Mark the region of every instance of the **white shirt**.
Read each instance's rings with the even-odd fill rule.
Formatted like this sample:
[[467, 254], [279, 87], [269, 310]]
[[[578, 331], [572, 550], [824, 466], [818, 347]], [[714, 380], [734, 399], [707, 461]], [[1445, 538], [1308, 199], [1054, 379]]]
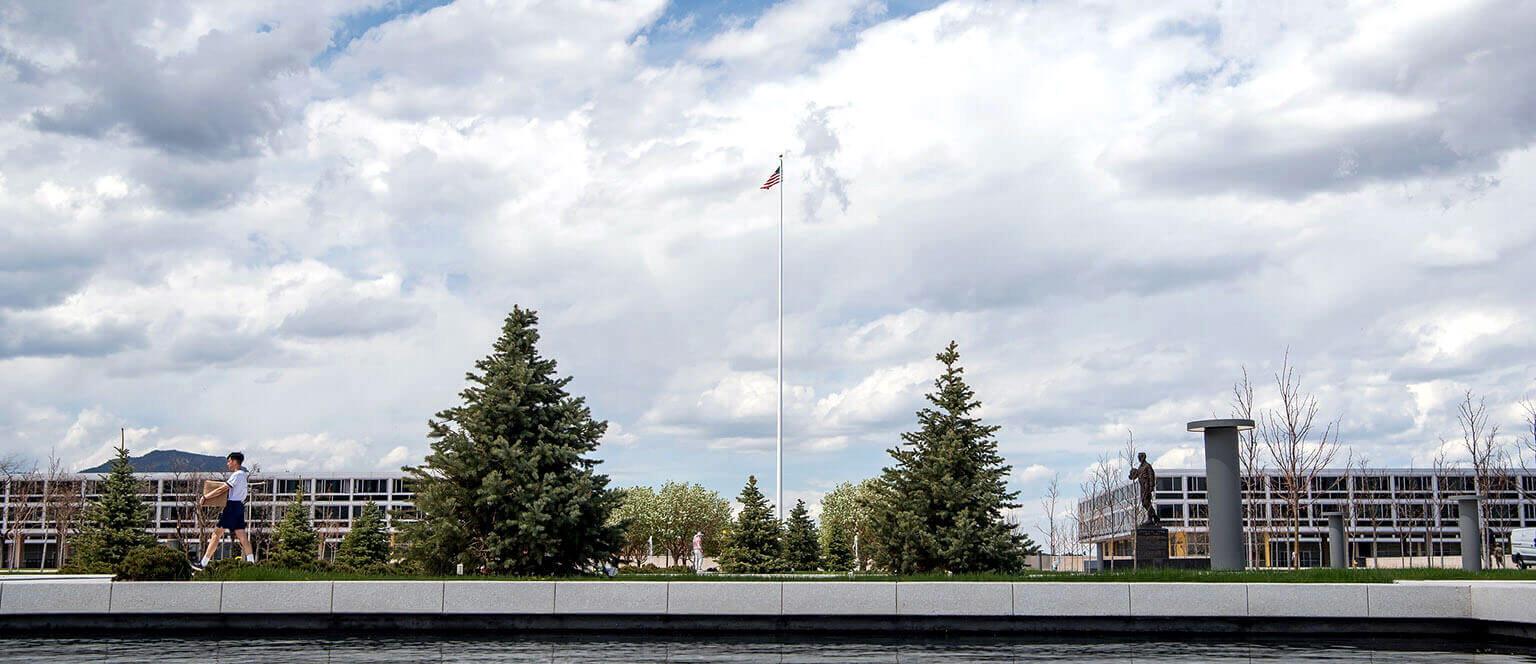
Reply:
[[226, 483], [231, 487], [227, 496], [227, 500], [244, 502], [248, 494], [247, 475], [247, 471], [241, 468], [230, 475]]

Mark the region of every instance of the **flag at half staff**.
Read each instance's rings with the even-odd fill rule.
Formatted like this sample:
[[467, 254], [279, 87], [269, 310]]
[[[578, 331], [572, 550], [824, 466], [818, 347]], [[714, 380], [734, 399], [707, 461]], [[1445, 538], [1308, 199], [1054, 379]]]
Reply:
[[760, 189], [765, 190], [771, 189], [775, 185], [779, 184], [781, 181], [781, 177], [782, 165], [774, 171], [774, 172], [760, 188]]

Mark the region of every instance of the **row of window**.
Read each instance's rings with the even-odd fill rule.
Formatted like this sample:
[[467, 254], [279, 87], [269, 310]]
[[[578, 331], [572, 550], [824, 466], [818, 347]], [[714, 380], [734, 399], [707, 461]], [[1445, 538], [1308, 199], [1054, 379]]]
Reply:
[[[1369, 475], [1352, 477], [1354, 491], [1399, 492], [1435, 492], [1473, 493], [1477, 478], [1469, 475], [1424, 476]], [[1207, 492], [1206, 476], [1163, 476], [1157, 478], [1155, 490], [1163, 492]], [[1536, 475], [1518, 478], [1512, 477], [1495, 478], [1489, 490], [1536, 492]], [[1329, 475], [1313, 477], [1308, 485], [1313, 492], [1344, 492], [1349, 490], [1349, 477]], [[1240, 477], [1244, 491], [1264, 490], [1285, 491], [1287, 482], [1278, 476]], [[1516, 478], [1520, 481], [1517, 489]]]
[[[409, 495], [415, 492], [414, 480], [406, 478], [384, 479], [294, 479], [252, 480], [252, 486], [259, 487], [268, 486], [276, 493], [282, 495], [292, 494], [301, 488], [307, 494], [336, 494]], [[148, 480], [146, 490], [140, 495], [153, 496], [158, 494], [194, 496], [201, 493], [202, 479], [180, 480]], [[24, 496], [30, 501], [43, 501], [45, 494], [44, 484], [39, 481], [16, 481], [8, 487], [0, 482], [0, 494], [17, 500]], [[83, 489], [86, 495], [93, 498], [100, 495], [100, 480], [85, 480]], [[71, 489], [80, 490], [79, 482], [70, 482]]]
[[[1398, 505], [1369, 503], [1357, 507], [1356, 519], [1361, 521], [1398, 519], [1406, 521], [1422, 520], [1425, 513], [1422, 505]], [[1488, 505], [1484, 518], [1502, 520], [1518, 520], [1523, 518], [1536, 521], [1536, 505], [1528, 504], [1493, 503]], [[1261, 517], [1290, 518], [1291, 512], [1290, 506], [1285, 504], [1252, 505], [1249, 514]], [[1299, 506], [1302, 518], [1320, 518], [1328, 513], [1341, 511], [1341, 505], [1322, 503]], [[1186, 503], [1165, 503], [1156, 506], [1159, 519], [1183, 519], [1186, 512]], [[1440, 520], [1453, 521], [1459, 518], [1458, 505], [1454, 503], [1440, 504], [1437, 510]], [[1208, 519], [1208, 504], [1190, 503], [1187, 507], [1189, 519]]]

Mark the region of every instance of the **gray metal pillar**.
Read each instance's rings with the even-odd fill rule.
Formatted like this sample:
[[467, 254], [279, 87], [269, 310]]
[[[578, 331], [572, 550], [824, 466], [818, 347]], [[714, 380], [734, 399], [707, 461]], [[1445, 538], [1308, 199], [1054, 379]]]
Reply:
[[1479, 506], [1479, 495], [1460, 495], [1451, 497], [1458, 505], [1461, 547], [1462, 566], [1465, 571], [1478, 572], [1482, 570], [1482, 560]]
[[1348, 567], [1347, 556], [1347, 545], [1343, 514], [1338, 513], [1326, 513], [1328, 524], [1329, 539], [1330, 567], [1337, 569], [1343, 569]]
[[1188, 422], [1188, 432], [1203, 432], [1205, 445], [1206, 475], [1211, 570], [1240, 570], [1246, 568], [1243, 546], [1242, 501], [1238, 453], [1239, 431], [1253, 429], [1254, 421], [1247, 419], [1221, 419]]

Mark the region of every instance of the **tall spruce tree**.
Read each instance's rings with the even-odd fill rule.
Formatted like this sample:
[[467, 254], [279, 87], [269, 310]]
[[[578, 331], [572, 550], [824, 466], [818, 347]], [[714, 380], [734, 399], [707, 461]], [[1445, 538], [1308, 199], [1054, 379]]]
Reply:
[[116, 447], [117, 456], [112, 460], [109, 474], [101, 478], [100, 497], [87, 505], [84, 511], [82, 529], [72, 542], [71, 567], [85, 568], [101, 563], [117, 567], [133, 549], [156, 545], [156, 539], [150, 531], [151, 523], [149, 510], [140, 498], [141, 482], [135, 479], [127, 447]]
[[935, 391], [925, 396], [932, 405], [917, 412], [919, 430], [902, 434], [903, 444], [889, 450], [896, 464], [883, 469], [871, 525], [876, 563], [900, 575], [944, 569], [952, 572], [1009, 571], [1022, 567], [1023, 540], [1002, 518], [1006, 509], [1018, 507], [1018, 493], [1007, 491], [1007, 476], [1011, 469], [998, 453], [994, 434], [1000, 427], [984, 425], [972, 414], [981, 405], [963, 379], [956, 345], [953, 341], [935, 358], [944, 365], [944, 372], [934, 381]]
[[389, 541], [382, 510], [370, 500], [363, 507], [348, 533], [344, 536], [338, 548], [335, 561], [338, 565], [361, 570], [387, 563], [389, 559]]
[[282, 519], [273, 532], [271, 552], [264, 561], [268, 565], [298, 569], [306, 569], [315, 566], [319, 560], [318, 551], [319, 540], [311, 522], [308, 506], [304, 503], [304, 494], [300, 489], [286, 507]]
[[758, 488], [755, 476], [750, 476], [738, 499], [743, 509], [727, 534], [727, 543], [721, 557], [722, 570], [731, 573], [760, 573], [784, 571], [785, 565], [780, 555], [781, 528], [766, 498]]
[[802, 571], [813, 571], [819, 568], [820, 562], [817, 525], [810, 519], [808, 509], [803, 500], [797, 500], [796, 506], [792, 509], [785, 531], [782, 557], [786, 566], [791, 570]]
[[593, 470], [600, 461], [584, 456], [594, 451], [608, 424], [593, 419], [582, 398], [569, 395], [565, 389], [572, 379], [556, 376], [556, 362], [539, 355], [536, 312], [514, 307], [492, 349], [465, 378], [471, 384], [460, 393], [462, 405], [439, 412], [428, 424], [432, 450], [423, 466], [403, 468], [417, 481], [420, 519], [406, 527], [407, 555], [431, 572], [444, 573], [460, 562], [472, 569], [482, 566], [490, 573], [526, 575], [564, 574], [610, 561], [623, 547], [624, 524], [608, 520], [621, 501], [617, 492], [608, 488], [608, 477]]

